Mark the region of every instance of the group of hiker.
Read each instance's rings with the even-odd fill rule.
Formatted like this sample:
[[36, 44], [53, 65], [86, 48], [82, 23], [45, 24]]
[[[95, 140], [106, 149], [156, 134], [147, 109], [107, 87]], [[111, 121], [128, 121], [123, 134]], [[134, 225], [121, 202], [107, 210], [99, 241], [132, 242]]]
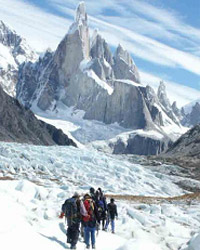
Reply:
[[109, 225], [111, 222], [111, 227], [112, 233], [115, 233], [115, 218], [118, 218], [117, 207], [113, 198], [110, 199], [110, 203], [107, 204], [105, 195], [99, 187], [95, 192], [95, 188], [90, 188], [90, 192], [84, 195], [82, 200], [80, 196], [76, 191], [71, 198], [67, 199], [62, 206], [62, 211], [60, 215], [60, 219], [61, 218], [65, 217], [67, 224], [67, 242], [71, 245], [70, 249], [76, 249], [76, 245], [78, 241], [80, 231], [86, 245], [86, 249], [90, 249], [90, 240], [91, 242], [92, 249], [95, 249], [95, 245], [96, 239], [95, 232], [101, 228], [102, 230], [107, 231]]

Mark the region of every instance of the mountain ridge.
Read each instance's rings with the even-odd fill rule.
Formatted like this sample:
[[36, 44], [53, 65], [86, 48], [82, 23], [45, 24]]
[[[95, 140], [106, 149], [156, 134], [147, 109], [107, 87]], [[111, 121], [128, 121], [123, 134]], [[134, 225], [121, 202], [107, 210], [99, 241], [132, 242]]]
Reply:
[[[99, 121], [109, 125], [116, 123], [127, 129], [137, 130], [142, 129], [147, 131], [152, 130], [159, 131], [163, 136], [161, 146], [159, 142], [155, 153], [167, 148], [167, 146], [170, 140], [174, 140], [178, 134], [182, 134], [182, 128], [178, 118], [175, 114], [171, 104], [165, 102], [167, 99], [163, 82], [163, 91], [164, 95], [158, 96], [150, 86], [144, 86], [141, 81], [139, 72], [133, 60], [128, 52], [120, 45], [116, 49], [113, 55], [108, 45], [103, 37], [95, 30], [92, 38], [90, 38], [89, 33], [88, 19], [84, 3], [80, 3], [77, 9], [75, 20], [70, 27], [68, 32], [58, 46], [55, 52], [48, 51], [35, 62], [25, 62], [19, 65], [18, 78], [16, 89], [16, 94], [17, 98], [25, 107], [30, 108], [35, 112], [38, 108], [46, 112], [59, 112], [58, 106], [60, 102], [68, 107], [72, 107], [76, 110], [82, 110], [84, 113], [84, 119]], [[148, 140], [152, 139], [147, 137], [147, 141], [143, 135], [143, 145], [150, 145]], [[143, 148], [140, 153], [147, 152], [152, 152], [152, 150]], [[131, 148], [136, 146], [135, 142], [132, 142]], [[132, 141], [131, 137], [136, 134], [134, 132], [128, 140]]]

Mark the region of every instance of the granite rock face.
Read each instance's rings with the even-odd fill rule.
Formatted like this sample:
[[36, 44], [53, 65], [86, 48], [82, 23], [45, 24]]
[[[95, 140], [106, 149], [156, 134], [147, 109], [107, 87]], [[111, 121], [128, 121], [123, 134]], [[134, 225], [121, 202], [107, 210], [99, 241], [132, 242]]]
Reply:
[[0, 140], [3, 141], [11, 142], [28, 143], [38, 145], [56, 145], [54, 144], [63, 145], [69, 145], [76, 146], [76, 144], [70, 139], [60, 130], [56, 129], [55, 127], [45, 123], [37, 119], [32, 112], [24, 107], [15, 99], [9, 96], [3, 91], [2, 87], [0, 87], [0, 97], [1, 101], [0, 112]]
[[137, 83], [140, 83], [140, 77], [137, 68], [133, 62], [133, 60], [130, 55], [127, 51], [123, 49], [121, 45], [119, 45], [116, 50], [114, 57], [114, 66], [113, 66], [116, 79], [126, 79], [131, 80]]
[[146, 155], [157, 155], [164, 151], [164, 150], [168, 148], [168, 147], [171, 143], [170, 139], [166, 137], [165, 139], [161, 140], [155, 138], [147, 137], [139, 135], [131, 135], [127, 141], [126, 142], [126, 143], [122, 140], [119, 139], [112, 147], [114, 148], [113, 151], [114, 154], [127, 154]]
[[[159, 92], [159, 96], [148, 86], [146, 87], [141, 84], [139, 73], [135, 64], [129, 53], [119, 45], [113, 56], [107, 43], [96, 30], [90, 40], [87, 16], [83, 2], [77, 7], [75, 21], [70, 27], [68, 32], [58, 46], [55, 52], [48, 52], [35, 63], [26, 63], [22, 64], [19, 70], [19, 74], [17, 86], [17, 98], [23, 105], [32, 109], [36, 107], [44, 111], [49, 110], [55, 110], [60, 102], [75, 109], [83, 110], [85, 112], [84, 119], [97, 120], [107, 124], [116, 123], [128, 129], [152, 129], [164, 127], [165, 125], [180, 126], [178, 119], [174, 113], [171, 106], [167, 101], [167, 97], [164, 92], [164, 83]], [[160, 152], [160, 149], [164, 147], [158, 144], [156, 152]], [[137, 143], [136, 138], [132, 142]], [[150, 148], [145, 152], [151, 152]]]
[[[53, 54], [46, 55], [34, 64], [30, 63], [22, 65], [19, 74], [19, 79], [17, 87], [17, 99], [26, 106], [30, 107], [34, 104], [43, 110], [52, 109], [56, 109], [56, 101], [62, 101], [65, 105], [74, 107], [85, 111], [85, 119], [92, 119], [101, 121], [107, 124], [117, 122], [123, 127], [136, 129], [154, 127], [154, 121], [158, 126], [163, 125], [162, 114], [155, 105], [155, 102], [149, 100], [148, 94], [149, 88], [144, 87], [141, 83], [138, 71], [129, 53], [119, 45], [113, 57], [106, 41], [95, 30], [90, 44], [89, 31], [87, 21], [87, 15], [85, 11], [85, 5], [82, 3], [78, 6], [74, 24], [73, 22], [67, 34], [58, 46], [57, 50]], [[153, 97], [156, 101], [156, 105], [160, 105], [159, 101], [154, 92]]]
[[[165, 109], [167, 114], [173, 121], [175, 123], [178, 125], [180, 124], [180, 120], [179, 119], [174, 112], [174, 110], [175, 109], [177, 109], [177, 107], [175, 107], [173, 108], [170, 103], [169, 99], [168, 99], [166, 91], [166, 87], [163, 81], [161, 81], [158, 89], [157, 95], [160, 102], [162, 104]], [[178, 112], [178, 110], [175, 111], [175, 112]]]
[[179, 109], [177, 106], [177, 105], [176, 101], [174, 101], [171, 107], [172, 107], [172, 110], [173, 112], [180, 121], [182, 120], [184, 115], [184, 111]]

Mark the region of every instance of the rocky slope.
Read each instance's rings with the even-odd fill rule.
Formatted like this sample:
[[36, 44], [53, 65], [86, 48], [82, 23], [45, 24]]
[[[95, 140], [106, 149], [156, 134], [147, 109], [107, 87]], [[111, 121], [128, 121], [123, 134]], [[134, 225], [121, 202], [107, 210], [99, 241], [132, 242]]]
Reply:
[[167, 154], [168, 155], [180, 157], [183, 156], [188, 157], [192, 157], [200, 159], [200, 124], [199, 124], [195, 126], [186, 133], [179, 138], [172, 146], [172, 147], [168, 149]]
[[0, 98], [1, 102], [0, 111], [0, 141], [17, 142], [24, 143], [28, 143], [40, 145], [56, 145], [54, 144], [63, 145], [71, 145], [76, 146], [74, 142], [70, 139], [61, 131], [50, 125], [38, 120], [31, 111], [25, 108], [15, 99], [7, 95], [3, 90], [0, 85]]
[[181, 166], [187, 169], [188, 172], [189, 170], [188, 175], [193, 177], [194, 178], [200, 179], [200, 173], [199, 169], [200, 163], [200, 123], [189, 130], [184, 134], [175, 142], [173, 143], [166, 153], [160, 155], [160, 159], [166, 161], [166, 160], [170, 162]]
[[34, 51], [30, 48], [25, 39], [24, 39], [18, 35], [15, 31], [11, 29], [5, 24], [0, 20], [0, 84], [7, 93], [12, 96], [15, 96], [16, 92], [16, 85], [18, 77], [18, 69], [19, 65], [23, 62], [32, 61], [36, 60], [37, 57]]

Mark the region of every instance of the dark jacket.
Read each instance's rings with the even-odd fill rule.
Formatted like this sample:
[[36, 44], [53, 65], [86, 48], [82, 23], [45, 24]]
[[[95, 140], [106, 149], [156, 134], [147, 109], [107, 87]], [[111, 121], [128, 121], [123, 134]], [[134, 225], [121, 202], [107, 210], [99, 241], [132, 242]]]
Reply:
[[75, 224], [79, 224], [81, 219], [80, 208], [80, 200], [75, 197], [73, 197], [71, 198], [66, 200], [64, 204], [62, 206], [62, 211], [65, 215], [67, 222], [68, 227], [69, 227]]
[[114, 217], [118, 217], [117, 208], [116, 204], [114, 203], [110, 203], [107, 205], [108, 215], [112, 220], [116, 218]]

